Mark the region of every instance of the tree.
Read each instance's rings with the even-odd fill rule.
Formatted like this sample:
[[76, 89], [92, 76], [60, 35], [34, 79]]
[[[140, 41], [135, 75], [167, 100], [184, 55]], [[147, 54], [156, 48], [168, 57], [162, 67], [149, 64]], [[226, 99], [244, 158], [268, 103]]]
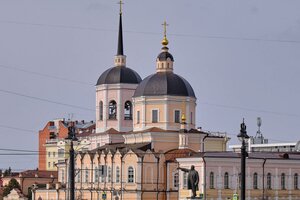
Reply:
[[9, 194], [11, 190], [17, 188], [17, 189], [21, 189], [20, 185], [16, 179], [12, 178], [9, 182], [8, 185], [5, 185], [3, 191], [3, 196], [7, 196]]

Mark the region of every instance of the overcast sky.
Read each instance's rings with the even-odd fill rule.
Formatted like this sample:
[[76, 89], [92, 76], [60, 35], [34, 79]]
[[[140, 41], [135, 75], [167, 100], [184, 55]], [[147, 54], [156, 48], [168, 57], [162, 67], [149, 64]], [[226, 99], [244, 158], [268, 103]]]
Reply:
[[[127, 66], [137, 71], [143, 78], [155, 72], [155, 60], [160, 51], [163, 29], [161, 25], [165, 19], [169, 25], [168, 30], [169, 48], [175, 59], [174, 71], [188, 80], [193, 87], [197, 98], [197, 126], [206, 130], [225, 132], [232, 138], [231, 144], [237, 143], [236, 135], [239, 131], [241, 120], [245, 118], [249, 135], [255, 135], [257, 130], [256, 117], [262, 117], [262, 134], [273, 142], [294, 142], [299, 140], [300, 103], [300, 0], [253, 0], [249, 1], [229, 0], [187, 0], [126, 0], [124, 6], [123, 24], [124, 34], [124, 50], [127, 57]], [[74, 120], [95, 120], [95, 83], [102, 72], [113, 65], [113, 57], [116, 53], [117, 47], [118, 8], [117, 0], [0, 0], [0, 126], [0, 148], [38, 150], [38, 130], [42, 129], [48, 121], [57, 118], [68, 118], [72, 112]], [[0, 168], [24, 169], [37, 167], [37, 156], [5, 156], [6, 151], [0, 151]]]

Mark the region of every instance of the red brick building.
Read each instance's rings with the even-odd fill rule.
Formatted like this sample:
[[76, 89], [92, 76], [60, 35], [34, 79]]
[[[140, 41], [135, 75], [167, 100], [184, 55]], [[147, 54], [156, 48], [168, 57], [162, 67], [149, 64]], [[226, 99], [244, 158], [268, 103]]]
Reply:
[[[45, 145], [47, 141], [47, 140], [54, 139], [62, 139], [67, 137], [68, 135], [68, 125], [70, 121], [66, 121], [63, 119], [59, 119], [57, 120], [49, 121], [43, 129], [39, 131], [39, 164], [38, 166], [39, 170], [46, 170], [46, 149]], [[75, 121], [75, 126], [76, 134], [79, 134], [85, 132], [94, 132], [95, 128], [95, 125], [93, 121], [86, 122], [83, 120], [81, 121]]]

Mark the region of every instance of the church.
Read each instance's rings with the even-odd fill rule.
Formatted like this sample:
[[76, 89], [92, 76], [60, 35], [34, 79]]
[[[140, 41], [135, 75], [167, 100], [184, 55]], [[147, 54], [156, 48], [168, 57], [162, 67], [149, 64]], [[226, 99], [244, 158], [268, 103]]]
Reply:
[[[120, 8], [117, 53], [114, 58], [114, 66], [109, 68], [100, 75], [96, 85], [96, 132], [90, 135], [90, 150], [77, 152], [75, 159], [75, 199], [178, 199], [180, 187], [185, 188], [185, 184], [179, 185], [179, 178], [187, 182], [187, 173], [179, 173], [178, 169], [179, 165], [176, 159], [190, 156], [195, 153], [207, 151], [225, 151], [229, 138], [225, 135], [206, 132], [196, 128], [196, 95], [193, 88], [187, 80], [174, 72], [176, 68], [173, 55], [169, 52], [165, 21], [164, 26], [164, 32], [160, 51], [153, 66], [154, 73], [142, 79], [136, 71], [126, 66], [126, 57], [123, 48], [122, 12]], [[46, 188], [35, 187], [33, 191], [33, 198], [41, 200], [68, 199], [69, 194], [68, 177], [68, 160], [56, 164], [59, 178], [57, 184], [47, 184]]]

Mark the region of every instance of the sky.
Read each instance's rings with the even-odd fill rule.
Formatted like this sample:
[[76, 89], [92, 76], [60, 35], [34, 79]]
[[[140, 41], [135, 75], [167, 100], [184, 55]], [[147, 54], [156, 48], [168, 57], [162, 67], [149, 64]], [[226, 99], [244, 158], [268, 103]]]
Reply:
[[[300, 100], [300, 1], [296, 0], [247, 0], [243, 1], [233, 0], [150, 0], [125, 0], [123, 8], [124, 52], [127, 57], [127, 66], [138, 72], [142, 78], [155, 73], [155, 59], [160, 52], [163, 33], [162, 23], [166, 20], [169, 25], [167, 29], [169, 51], [174, 57], [174, 72], [184, 77], [192, 86], [197, 97], [197, 126], [205, 130], [225, 132], [231, 137], [230, 144], [238, 144], [237, 136], [243, 117], [247, 126], [248, 135], [255, 136], [257, 130], [256, 117], [262, 117], [261, 133], [272, 142], [295, 142], [299, 140]], [[113, 66], [113, 59], [117, 49], [117, 35], [119, 6], [115, 0], [0, 0], [0, 150], [0, 169], [11, 166], [13, 170], [34, 169], [38, 164], [38, 157], [35, 152], [30, 155], [11, 155], [12, 151], [3, 151], [3, 149], [31, 150], [38, 151], [38, 131], [44, 128], [48, 121], [59, 118], [69, 118], [71, 115], [73, 120], [95, 120], [95, 84], [103, 71]], [[20, 154], [19, 150], [13, 154]]]

